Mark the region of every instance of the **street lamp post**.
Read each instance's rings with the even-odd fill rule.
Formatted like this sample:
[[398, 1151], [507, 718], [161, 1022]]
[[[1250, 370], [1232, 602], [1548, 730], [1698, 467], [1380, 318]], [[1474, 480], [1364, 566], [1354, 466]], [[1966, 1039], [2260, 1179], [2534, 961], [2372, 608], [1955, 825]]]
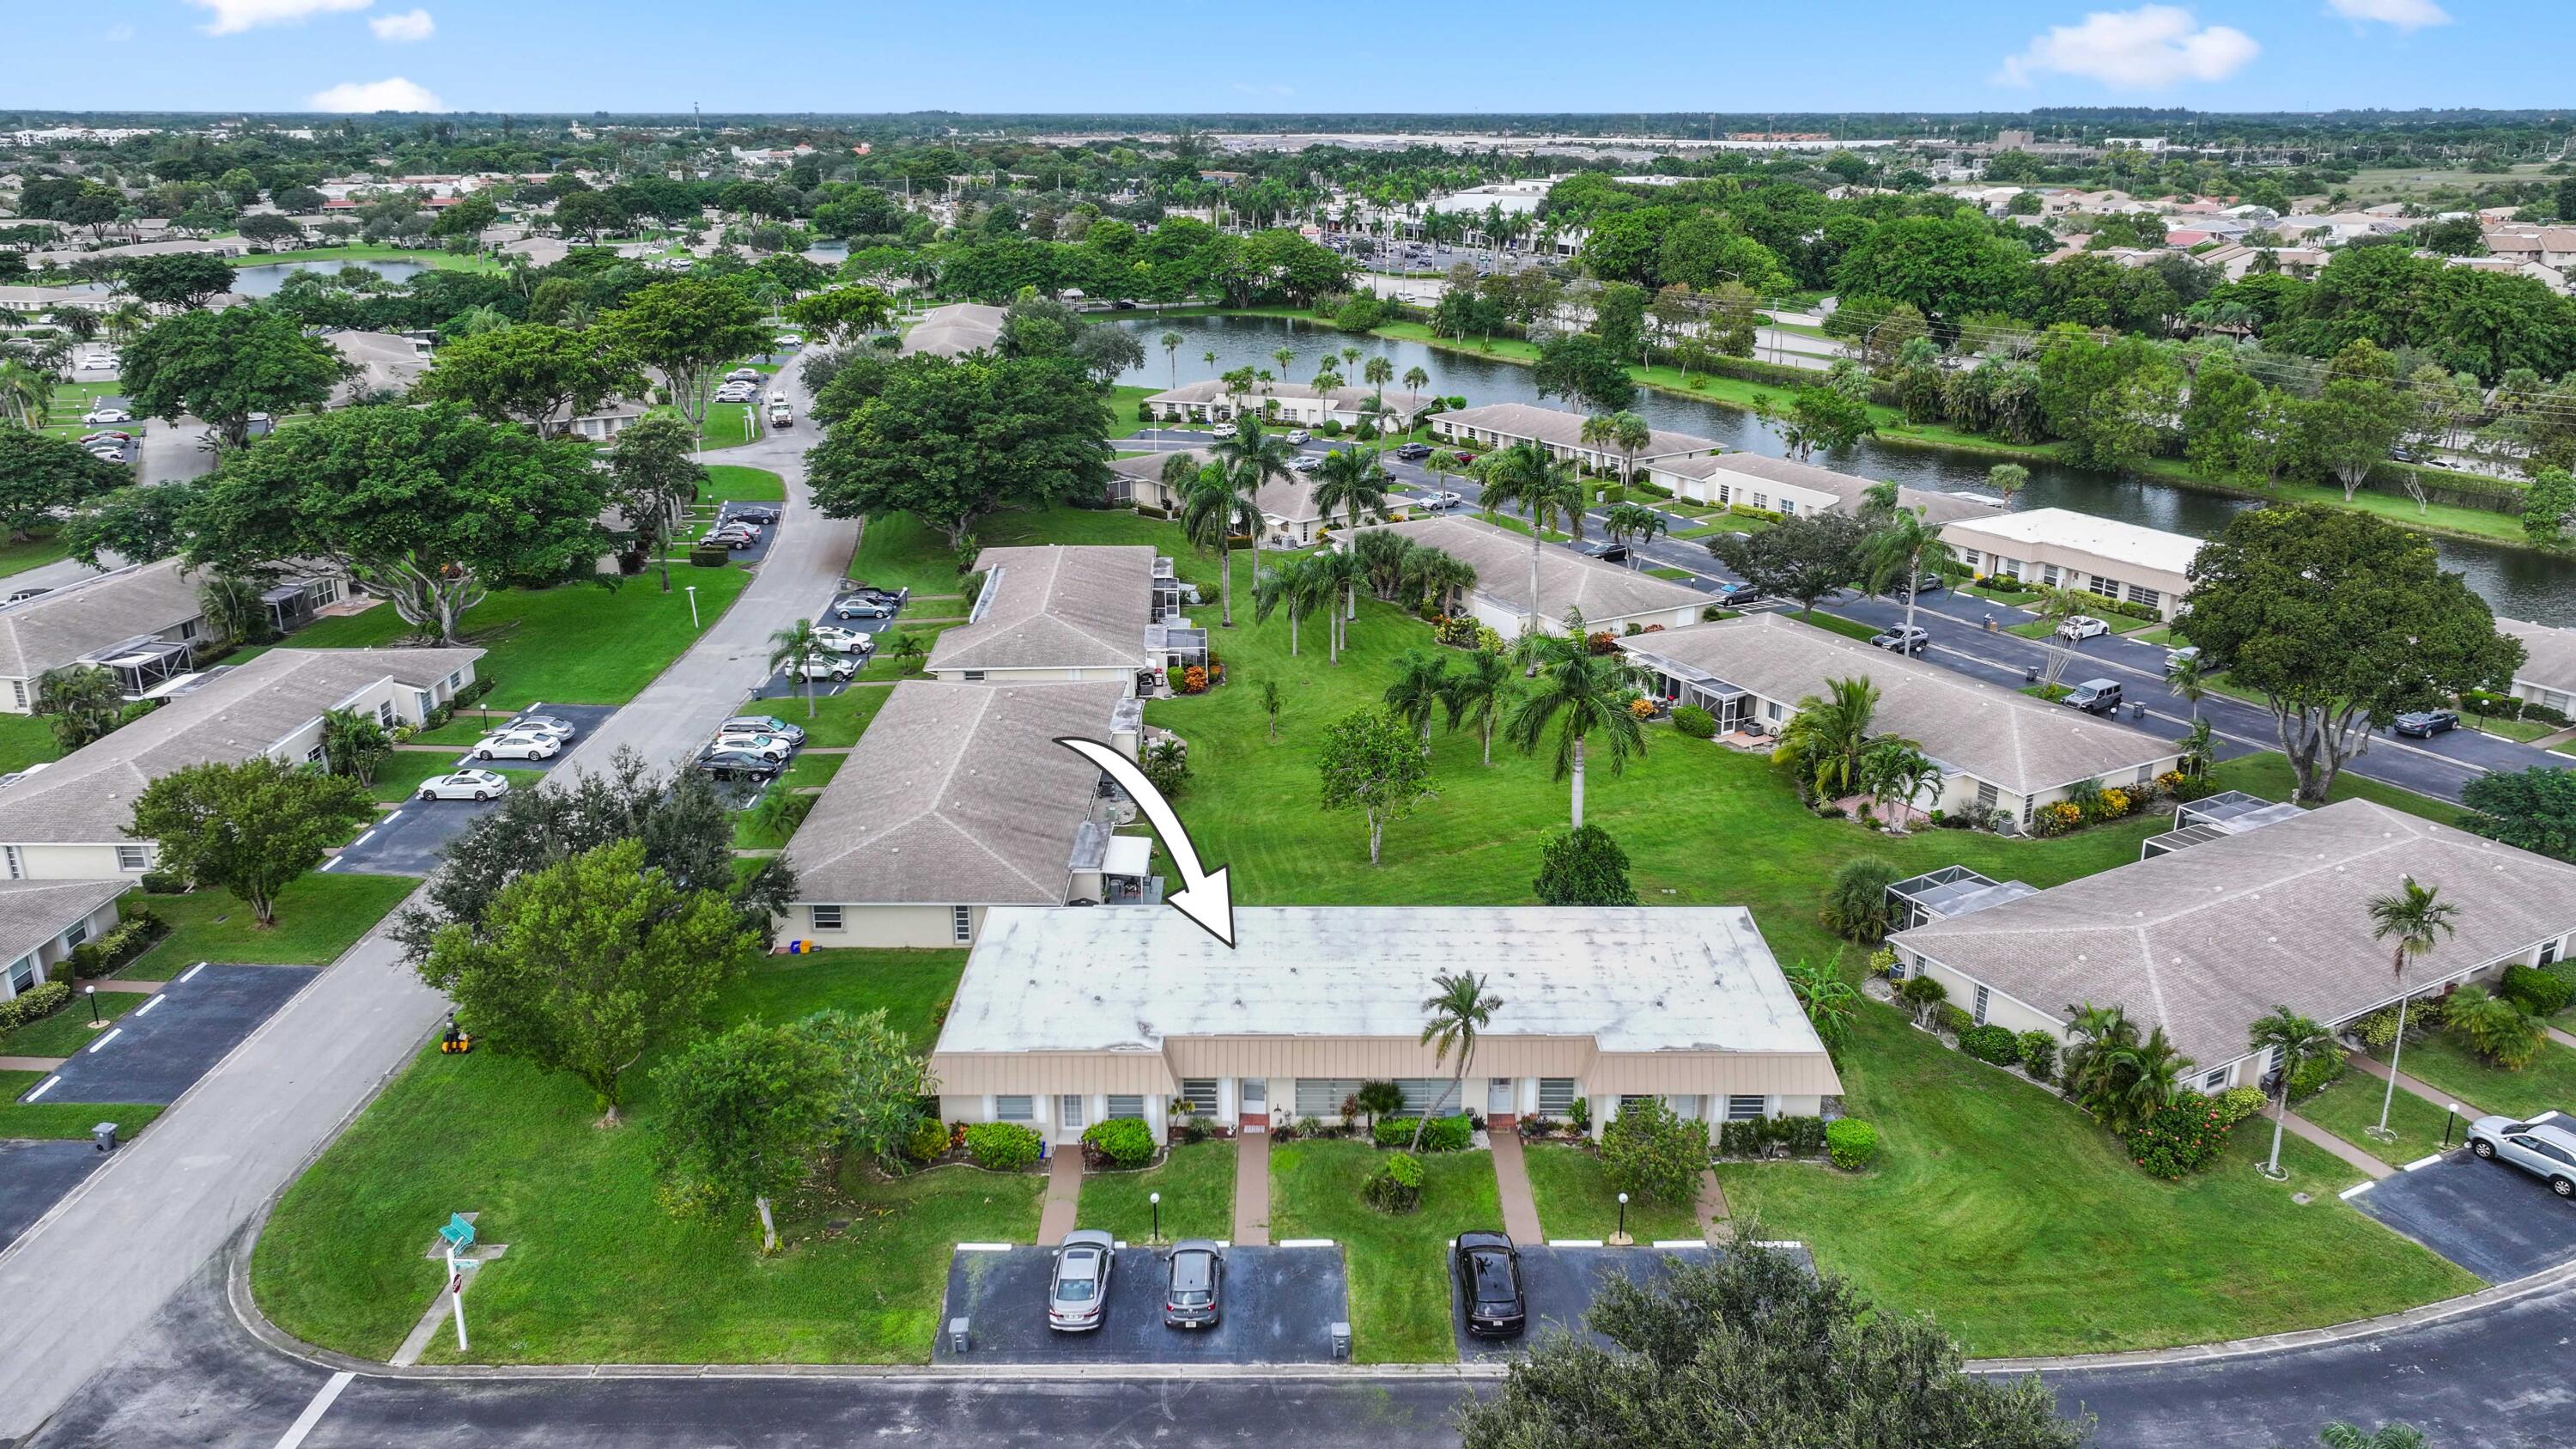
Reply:
[[699, 627], [699, 614], [697, 601], [695, 596], [697, 591], [695, 585], [688, 585], [683, 587], [688, 597], [692, 615], [693, 630]]
[[1624, 1246], [1632, 1244], [1633, 1240], [1625, 1229], [1625, 1214], [1629, 1199], [1629, 1194], [1624, 1191], [1617, 1193], [1618, 1211], [1618, 1227], [1611, 1240], [1614, 1245]]
[[1149, 1241], [1154, 1242], [1160, 1242], [1159, 1221], [1159, 1211], [1160, 1195], [1159, 1191], [1149, 1193], [1149, 1204], [1152, 1210], [1152, 1235]]
[[2446, 1104], [2446, 1122], [2441, 1145], [2446, 1151], [2449, 1145], [2452, 1126], [2464, 1113], [2460, 1104], [2453, 1102]]
[[84, 992], [89, 1004], [92, 1014], [92, 1026], [96, 1027], [103, 1024], [99, 1016], [96, 1000], [97, 987], [93, 984], [84, 987]]

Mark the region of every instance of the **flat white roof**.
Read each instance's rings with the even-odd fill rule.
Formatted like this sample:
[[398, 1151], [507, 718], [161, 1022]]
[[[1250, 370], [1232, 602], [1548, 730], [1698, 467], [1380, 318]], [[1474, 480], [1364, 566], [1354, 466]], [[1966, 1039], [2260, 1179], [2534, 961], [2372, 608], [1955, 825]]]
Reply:
[[940, 1052], [1161, 1051], [1166, 1037], [1238, 1036], [1418, 1038], [1437, 973], [1472, 970], [1501, 1001], [1487, 1035], [1591, 1035], [1603, 1052], [1821, 1053], [1821, 1046], [1748, 911], [1742, 908], [1368, 907], [1238, 907], [1233, 951], [1176, 910], [1153, 907], [998, 907], [988, 910], [939, 1042]]
[[2184, 575], [2205, 541], [2193, 537], [2066, 509], [2046, 508], [1973, 517], [1954, 522], [1948, 528], [1966, 528], [1991, 537], [2076, 549], [2108, 559]]
[[1149, 874], [1153, 842], [1145, 838], [1136, 836], [1112, 836], [1107, 842], [1103, 865], [1103, 874], [1127, 877], [1140, 877]]

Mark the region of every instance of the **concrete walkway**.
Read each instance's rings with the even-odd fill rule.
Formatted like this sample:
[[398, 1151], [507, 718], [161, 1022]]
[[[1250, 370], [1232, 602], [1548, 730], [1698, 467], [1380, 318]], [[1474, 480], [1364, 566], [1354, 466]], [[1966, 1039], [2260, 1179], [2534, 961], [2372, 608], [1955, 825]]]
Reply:
[[1713, 1244], [1731, 1237], [1731, 1208], [1715, 1173], [1713, 1169], [1703, 1171], [1695, 1211], [1705, 1238]]
[[2545, 1028], [2550, 1039], [2563, 1046], [2576, 1048], [2576, 1035], [2572, 1035], [2553, 1025], [2547, 1025]]
[[[2471, 1118], [2488, 1115], [2475, 1106], [2401, 1071], [2395, 1075], [2399, 1087], [2437, 1106], [2459, 1105], [2464, 1116]], [[2388, 1065], [2365, 1053], [2355, 1052], [2348, 1055], [2348, 1063], [2385, 1082], [2391, 1074]]]
[[1078, 1226], [1078, 1205], [1083, 1175], [1083, 1157], [1080, 1145], [1059, 1145], [1051, 1150], [1047, 1191], [1039, 1228], [1039, 1243], [1043, 1246], [1057, 1246]]
[[1232, 1239], [1234, 1246], [1266, 1246], [1270, 1244], [1270, 1183], [1269, 1166], [1270, 1138], [1267, 1132], [1239, 1133], [1236, 1139], [1236, 1163]]
[[1498, 1184], [1504, 1230], [1516, 1244], [1533, 1244], [1544, 1241], [1541, 1221], [1536, 1208], [1533, 1189], [1528, 1175], [1523, 1145], [1516, 1130], [1506, 1128], [1490, 1134], [1492, 1160]]
[[2384, 1162], [2344, 1139], [2292, 1112], [2283, 1120], [2287, 1135], [2299, 1138], [2327, 1151], [2373, 1180], [2383, 1179], [2393, 1175], [2394, 1169]]
[[0, 1055], [0, 1071], [14, 1071], [51, 1073], [67, 1059], [33, 1056]]

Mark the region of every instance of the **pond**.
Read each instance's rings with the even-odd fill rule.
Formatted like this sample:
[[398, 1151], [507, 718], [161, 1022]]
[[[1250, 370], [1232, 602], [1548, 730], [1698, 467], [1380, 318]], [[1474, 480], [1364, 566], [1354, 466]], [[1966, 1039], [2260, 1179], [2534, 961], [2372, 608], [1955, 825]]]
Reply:
[[[1285, 379], [1305, 383], [1319, 371], [1325, 353], [1353, 345], [1393, 361], [1398, 376], [1418, 365], [1432, 377], [1431, 391], [1466, 398], [1471, 405], [1515, 401], [1562, 407], [1562, 401], [1540, 399], [1525, 366], [1434, 349], [1419, 342], [1357, 336], [1301, 319], [1217, 316], [1171, 319], [1144, 317], [1120, 320], [1144, 340], [1147, 361], [1118, 380], [1159, 389], [1249, 365], [1277, 371], [1271, 354], [1285, 344], [1298, 354]], [[2253, 501], [2043, 461], [2032, 461], [2030, 484], [2016, 496], [2015, 508], [2065, 508], [2202, 538], [2213, 536]], [[2576, 625], [2576, 560], [2461, 540], [2435, 538], [2443, 567], [2458, 571], [2501, 615], [2555, 624]], [[1906, 448], [1866, 441], [1827, 460], [1837, 469], [1927, 489], [1982, 492], [1991, 458], [1949, 450]], [[1710, 437], [1730, 448], [1781, 457], [1787, 450], [1750, 412], [1643, 388], [1633, 409], [1658, 427]], [[1169, 355], [1158, 339], [1169, 330], [1187, 339]]]
[[345, 267], [355, 267], [372, 272], [389, 282], [401, 283], [432, 269], [428, 264], [414, 261], [379, 259], [346, 261], [318, 260], [250, 265], [235, 268], [235, 291], [250, 297], [263, 297], [276, 293], [291, 273], [306, 272], [335, 275]]

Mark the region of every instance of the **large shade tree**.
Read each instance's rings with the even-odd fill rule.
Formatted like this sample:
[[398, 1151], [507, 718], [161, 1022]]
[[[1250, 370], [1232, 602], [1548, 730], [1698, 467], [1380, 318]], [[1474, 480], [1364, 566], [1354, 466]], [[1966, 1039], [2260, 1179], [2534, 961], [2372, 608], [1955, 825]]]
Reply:
[[276, 897], [288, 884], [321, 863], [325, 849], [375, 812], [369, 793], [353, 779], [292, 767], [265, 754], [237, 762], [213, 761], [184, 767], [155, 779], [136, 800], [128, 836], [158, 843], [158, 867], [187, 881], [224, 887], [249, 906], [261, 928], [276, 925]]
[[673, 400], [694, 426], [704, 426], [710, 382], [717, 369], [767, 347], [773, 335], [754, 296], [732, 279], [686, 276], [646, 286], [600, 319], [599, 330], [606, 345], [659, 374], [668, 384]]
[[266, 306], [240, 306], [217, 311], [189, 311], [158, 323], [126, 347], [120, 360], [121, 384], [136, 411], [174, 423], [183, 415], [193, 415], [212, 426], [222, 449], [238, 450], [247, 444], [252, 413], [282, 414], [321, 406], [350, 369], [334, 349], [307, 336], [297, 318]]
[[61, 510], [132, 482], [128, 469], [93, 456], [69, 440], [9, 425], [0, 425], [0, 526], [14, 542], [28, 539], [34, 529], [49, 524]]
[[[826, 440], [809, 455], [811, 488], [817, 505], [830, 516], [849, 518], [906, 510], [960, 545], [979, 518], [999, 507], [1103, 497], [1109, 482], [1108, 410], [1101, 391], [1070, 358], [1007, 358], [971, 355], [957, 359], [908, 357], [866, 378], [872, 390], [830, 426]], [[860, 378], [836, 379], [833, 390]]]
[[644, 380], [632, 362], [609, 346], [600, 329], [580, 330], [529, 322], [456, 338], [439, 350], [431, 370], [412, 388], [415, 400], [460, 402], [491, 422], [518, 422], [545, 432], [564, 432], [574, 417], [591, 412], [612, 395], [641, 392]]

